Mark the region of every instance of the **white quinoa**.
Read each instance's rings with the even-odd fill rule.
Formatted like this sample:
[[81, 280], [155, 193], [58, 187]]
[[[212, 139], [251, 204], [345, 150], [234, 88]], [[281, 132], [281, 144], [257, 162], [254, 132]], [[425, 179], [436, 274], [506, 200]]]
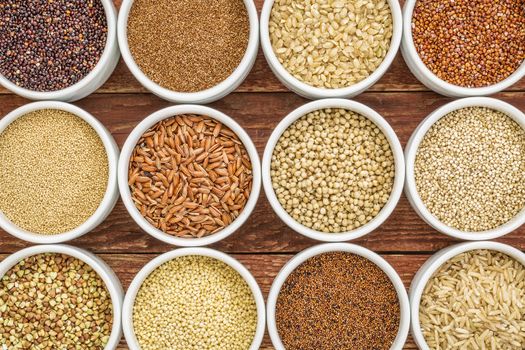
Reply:
[[108, 158], [102, 141], [96, 132], [87, 122], [68, 112], [57, 110], [39, 110], [21, 117], [9, 125], [0, 135], [0, 178], [2, 182], [0, 189], [0, 211], [17, 226], [32, 233], [47, 235], [63, 233], [72, 230], [84, 223], [97, 209], [105, 194], [108, 181]]
[[454, 111], [441, 119], [427, 132], [418, 149], [414, 168], [417, 190], [423, 202], [433, 215], [447, 225], [466, 232], [480, 232], [496, 228], [508, 222], [525, 207], [525, 131], [512, 119], [503, 113], [490, 109], [479, 107], [472, 107]]
[[250, 288], [241, 276], [227, 264], [212, 258], [199, 256], [186, 256], [176, 258], [155, 269], [143, 283], [136, 297], [133, 312], [133, 323], [134, 331], [142, 350], [162, 350], [166, 349], [177, 350], [245, 350], [249, 348], [254, 338], [257, 324], [257, 311], [255, 301]]

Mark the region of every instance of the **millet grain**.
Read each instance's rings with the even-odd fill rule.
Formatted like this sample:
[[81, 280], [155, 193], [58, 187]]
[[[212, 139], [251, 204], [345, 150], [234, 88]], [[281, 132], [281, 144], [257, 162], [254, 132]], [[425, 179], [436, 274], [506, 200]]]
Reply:
[[242, 0], [156, 0], [135, 0], [131, 9], [128, 22], [128, 42], [134, 60], [147, 77], [164, 88], [179, 92], [196, 92], [212, 88], [228, 78], [240, 64], [247, 48], [250, 30], [247, 10]]

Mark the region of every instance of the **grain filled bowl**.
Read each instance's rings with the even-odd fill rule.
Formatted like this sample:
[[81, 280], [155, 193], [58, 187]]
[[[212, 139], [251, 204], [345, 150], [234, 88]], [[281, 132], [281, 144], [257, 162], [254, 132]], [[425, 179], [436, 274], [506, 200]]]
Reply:
[[261, 184], [260, 163], [256, 149], [248, 134], [231, 118], [216, 110], [204, 106], [181, 105], [163, 109], [149, 116], [134, 129], [126, 141], [121, 154], [118, 173], [120, 193], [127, 210], [140, 227], [154, 237], [167, 243], [180, 246], [198, 246], [212, 244], [229, 236], [247, 220], [254, 208], [258, 199]]
[[519, 250], [507, 245], [494, 242], [485, 241], [458, 244], [441, 250], [426, 261], [416, 274], [409, 289], [412, 323], [412, 335], [419, 349], [426, 350], [437, 348], [446, 348], [455, 343], [454, 347], [510, 349], [521, 348], [524, 341], [522, 329], [525, 325], [523, 317], [523, 302], [525, 295], [523, 277], [525, 273], [525, 255]]
[[405, 173], [403, 152], [396, 134], [386, 120], [373, 110], [357, 102], [339, 99], [326, 99], [309, 103], [293, 111], [276, 127], [267, 144], [263, 159], [263, 182], [266, 195], [274, 211], [293, 230], [315, 240], [330, 242], [346, 241], [358, 238], [371, 232], [383, 223], [393, 211], [401, 195]]
[[[113, 72], [119, 60], [120, 54], [117, 41], [117, 16], [115, 7], [112, 0], [97, 0], [68, 2], [63, 0], [45, 2], [32, 0], [22, 2], [10, 0], [5, 2], [0, 12], [0, 16], [6, 19], [0, 30], [0, 35], [3, 39], [0, 48], [0, 84], [9, 90], [19, 95], [32, 100], [55, 100], [69, 102], [84, 98], [102, 86]], [[63, 36], [56, 33], [68, 33]]]
[[489, 2], [483, 5], [479, 2], [473, 3], [467, 0], [454, 1], [426, 0], [406, 0], [403, 11], [403, 36], [401, 51], [407, 65], [420, 82], [439, 94], [452, 97], [470, 97], [491, 95], [504, 90], [516, 83], [525, 76], [525, 49], [524, 42], [525, 12], [519, 2], [507, 2], [503, 4], [496, 2]]
[[368, 249], [356, 245], [344, 243], [332, 243], [315, 246], [305, 250], [294, 257], [283, 267], [273, 282], [267, 301], [267, 317], [268, 329], [273, 345], [277, 350], [292, 349], [335, 349], [366, 348], [399, 350], [403, 348], [408, 334], [410, 322], [410, 308], [406, 290], [401, 279], [392, 266], [381, 257]]
[[445, 105], [432, 113], [418, 126], [407, 144], [405, 154], [407, 170], [405, 192], [410, 203], [419, 216], [435, 229], [452, 237], [463, 240], [489, 240], [498, 238], [515, 230], [525, 223], [525, 190], [524, 186], [525, 148], [525, 115], [510, 104], [492, 98], [478, 97], [458, 100]]
[[342, 2], [331, 2], [317, 0], [306, 3], [296, 0], [278, 1], [265, 1], [261, 15], [261, 41], [263, 52], [270, 67], [279, 80], [288, 88], [301, 96], [312, 99], [333, 98], [351, 98], [365, 91], [379, 80], [386, 72], [397, 54], [402, 36], [402, 15], [399, 2], [394, 0], [373, 0]]
[[265, 331], [265, 309], [263, 296], [255, 279], [243, 265], [233, 258], [216, 250], [204, 248], [183, 248], [166, 253], [149, 262], [134, 278], [125, 296], [123, 312], [123, 329], [128, 346], [133, 350], [157, 349], [160, 344], [171, 349], [206, 348], [238, 348], [254, 350], [259, 349]]
[[40, 346], [50, 348], [74, 348], [79, 346], [84, 348], [112, 350], [116, 349], [121, 337], [121, 316], [123, 297], [123, 291], [118, 277], [103, 260], [91, 253], [82, 249], [65, 245], [40, 245], [21, 250], [5, 258], [0, 264], [0, 299], [2, 303], [0, 315], [3, 321], [3, 327], [0, 333], [0, 342], [7, 348], [29, 348], [33, 346]]
[[0, 194], [0, 227], [15, 237], [34, 243], [41, 244], [60, 243], [74, 239], [89, 232], [102, 223], [112, 210], [118, 198], [117, 177], [118, 148], [111, 134], [97, 119], [87, 112], [75, 106], [66, 103], [49, 101], [27, 104], [13, 111], [0, 120], [0, 161], [2, 165], [0, 172], [3, 184]]
[[123, 58], [133, 75], [143, 86], [156, 95], [166, 100], [177, 103], [205, 104], [221, 99], [236, 89], [245, 79], [253, 66], [258, 52], [259, 32], [258, 14], [253, 0], [220, 0], [211, 2], [203, 0], [164, 0], [156, 2], [150, 2], [143, 0], [124, 0], [121, 6], [118, 22], [118, 39]]

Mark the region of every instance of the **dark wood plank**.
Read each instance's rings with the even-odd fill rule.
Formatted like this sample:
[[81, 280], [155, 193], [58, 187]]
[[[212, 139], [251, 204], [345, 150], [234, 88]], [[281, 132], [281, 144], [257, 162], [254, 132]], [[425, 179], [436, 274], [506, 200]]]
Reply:
[[[212, 105], [235, 118], [250, 134], [261, 154], [273, 129], [286, 114], [307, 101], [294, 94], [288, 93], [236, 93]], [[225, 241], [218, 243], [214, 247], [227, 252], [297, 252], [315, 243], [291, 231], [276, 217], [262, 194], [257, 208], [244, 227]], [[392, 216], [380, 229], [356, 242], [377, 251], [384, 252], [431, 252], [450, 245], [455, 241], [435, 232], [416, 216], [406, 200], [402, 199]], [[150, 113], [170, 104], [150, 95], [106, 95], [96, 93], [78, 104], [95, 115], [112, 131], [121, 146], [131, 129], [140, 121]], [[451, 100], [429, 92], [419, 93], [365, 93], [357, 99], [377, 110], [391, 123], [404, 145], [418, 124], [429, 112]], [[147, 253], [162, 252], [172, 248], [143, 233], [131, 219], [120, 203], [106, 222], [93, 232], [75, 241], [75, 243], [98, 252], [142, 252]], [[12, 252], [27, 245], [1, 231], [0, 236], [0, 252]], [[4, 115], [13, 109], [25, 103], [23, 99], [11, 96], [0, 96], [0, 116]], [[525, 93], [504, 93], [497, 96], [525, 111]], [[525, 250], [525, 241], [521, 238], [525, 233], [525, 227], [500, 240]]]
[[[428, 91], [428, 89], [423, 85], [411, 74], [402, 57], [399, 53], [389, 70], [381, 80], [371, 87], [370, 91]], [[289, 90], [282, 85], [270, 70], [261, 51], [260, 51], [255, 65], [252, 71], [245, 81], [237, 90], [239, 92], [284, 92]], [[132, 75], [125, 65], [122, 59], [117, 68], [112, 76], [108, 81], [98, 92], [101, 93], [138, 93], [146, 91]], [[509, 91], [525, 91], [525, 78], [509, 89]], [[264, 0], [254, 0], [259, 11], [261, 10]], [[10, 93], [5, 89], [0, 86], [0, 94], [5, 94]], [[114, 0], [115, 4], [119, 8], [122, 0]], [[400, 0], [402, 6], [405, 0]]]
[[[266, 299], [273, 280], [281, 268], [293, 255], [233, 255], [250, 270], [258, 282]], [[99, 256], [103, 259], [112, 267], [119, 277], [126, 290], [131, 281], [141, 268], [148, 262], [156, 256], [155, 254], [143, 254], [139, 255], [125, 254], [103, 254]], [[395, 255], [385, 255], [385, 257], [399, 273], [408, 289], [408, 287], [414, 275], [417, 270], [429, 256], [427, 255], [411, 255], [407, 256]], [[274, 349], [272, 346], [268, 336], [266, 335], [261, 349], [267, 350]], [[406, 345], [405, 349], [416, 349], [415, 345], [410, 338]], [[124, 339], [123, 338], [118, 349], [121, 350], [128, 349]], [[6, 255], [0, 255], [0, 260], [4, 259]]]

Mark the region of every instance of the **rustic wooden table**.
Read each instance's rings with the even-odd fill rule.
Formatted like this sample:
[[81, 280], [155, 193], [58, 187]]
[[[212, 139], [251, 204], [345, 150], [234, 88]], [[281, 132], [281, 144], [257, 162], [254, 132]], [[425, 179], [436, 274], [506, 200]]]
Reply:
[[[254, 275], [266, 296], [275, 276], [283, 265], [295, 254], [308, 247], [319, 244], [292, 231], [276, 217], [262, 192], [257, 206], [247, 223], [237, 232], [224, 241], [214, 244], [212, 248], [231, 254], [242, 262]], [[243, 85], [229, 96], [211, 105], [234, 118], [244, 127], [253, 139], [261, 156], [268, 138], [278, 122], [294, 109], [307, 102], [281, 85], [269, 69], [260, 51], [255, 67]], [[397, 208], [387, 222], [374, 232], [354, 242], [381, 254], [394, 266], [408, 287], [416, 271], [431, 254], [456, 242], [444, 235], [437, 233], [422, 221], [411, 208], [406, 198], [402, 197]], [[157, 240], [142, 231], [133, 221], [120, 201], [107, 220], [94, 231], [72, 242], [73, 245], [87, 249], [99, 255], [115, 270], [125, 289], [140, 269], [149, 261], [160, 254], [175, 248]], [[410, 73], [402, 58], [399, 54], [387, 74], [367, 92], [354, 99], [375, 109], [389, 121], [404, 145], [420, 121], [432, 111], [451, 100], [429, 91]], [[144, 118], [153, 112], [171, 104], [145, 91], [121, 61], [114, 74], [106, 84], [94, 94], [75, 103], [97, 117], [113, 134], [118, 144], [122, 146], [130, 131]], [[525, 79], [507, 91], [494, 97], [507, 101], [525, 112]], [[0, 88], [0, 117], [29, 102]], [[0, 230], [0, 259], [29, 245]], [[522, 250], [525, 250], [524, 227], [499, 240]], [[269, 337], [265, 338], [261, 349], [273, 349]], [[409, 338], [405, 349], [416, 349], [415, 343]], [[127, 349], [124, 339], [118, 349]], [[264, 0], [256, 0], [259, 11]], [[118, 8], [122, 0], [114, 0]]]

